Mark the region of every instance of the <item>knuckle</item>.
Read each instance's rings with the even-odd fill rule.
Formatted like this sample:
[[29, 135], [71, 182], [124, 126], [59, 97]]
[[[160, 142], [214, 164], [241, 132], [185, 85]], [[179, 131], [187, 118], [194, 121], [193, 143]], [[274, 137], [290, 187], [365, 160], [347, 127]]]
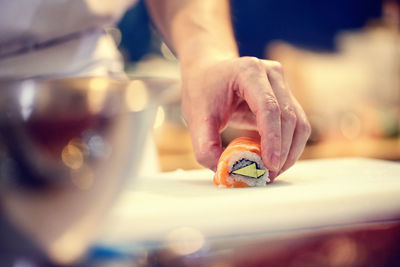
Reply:
[[270, 68], [271, 70], [279, 73], [283, 73], [283, 67], [281, 63], [277, 61], [270, 61]]
[[255, 57], [245, 57], [241, 58], [241, 64], [240, 62], [241, 68], [241, 69], [246, 70], [259, 70], [261, 67], [261, 63], [259, 59]]
[[294, 108], [291, 106], [285, 106], [281, 111], [281, 116], [282, 120], [286, 122], [295, 123], [297, 119], [296, 113]]
[[302, 121], [299, 126], [299, 130], [307, 136], [307, 139], [311, 134], [312, 128], [310, 124], [307, 120], [303, 121]]
[[276, 141], [280, 140], [281, 137], [279, 133], [274, 131], [270, 131], [272, 132], [268, 132], [266, 135], [267, 139], [271, 141]]
[[267, 96], [264, 100], [263, 107], [264, 105], [265, 111], [267, 111], [269, 113], [279, 113], [280, 111], [279, 104], [278, 104], [276, 99], [270, 96]]

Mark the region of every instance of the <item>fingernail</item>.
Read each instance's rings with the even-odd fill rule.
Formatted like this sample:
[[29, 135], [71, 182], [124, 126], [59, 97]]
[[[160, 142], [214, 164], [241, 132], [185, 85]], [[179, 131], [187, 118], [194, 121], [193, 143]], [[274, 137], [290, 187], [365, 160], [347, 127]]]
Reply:
[[272, 157], [271, 161], [272, 165], [274, 171], [278, 171], [279, 170], [280, 160], [280, 153], [278, 152], [274, 152], [272, 156]]

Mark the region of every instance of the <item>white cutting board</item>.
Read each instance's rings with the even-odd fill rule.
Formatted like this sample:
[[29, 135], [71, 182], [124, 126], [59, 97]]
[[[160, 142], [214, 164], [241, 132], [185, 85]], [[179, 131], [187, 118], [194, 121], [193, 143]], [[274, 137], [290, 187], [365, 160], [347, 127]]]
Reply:
[[395, 220], [400, 218], [400, 163], [358, 158], [344, 158], [301, 161], [279, 177], [274, 183], [262, 188], [219, 188], [212, 183], [213, 174], [210, 170], [179, 171], [138, 178], [120, 197], [106, 221], [98, 242], [137, 242], [162, 241], [172, 230], [182, 227], [194, 228], [209, 238], [243, 235], [280, 233], [369, 222]]

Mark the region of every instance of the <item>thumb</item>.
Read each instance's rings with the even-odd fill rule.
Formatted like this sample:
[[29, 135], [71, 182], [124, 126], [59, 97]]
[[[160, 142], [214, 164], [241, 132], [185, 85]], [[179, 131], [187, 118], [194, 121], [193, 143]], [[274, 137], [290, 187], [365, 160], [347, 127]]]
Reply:
[[220, 124], [217, 119], [211, 117], [207, 117], [196, 116], [196, 119], [188, 122], [190, 132], [193, 146], [196, 158], [199, 163], [204, 166], [214, 171], [216, 171], [217, 166], [219, 158], [222, 152], [221, 140], [219, 132], [219, 128]]

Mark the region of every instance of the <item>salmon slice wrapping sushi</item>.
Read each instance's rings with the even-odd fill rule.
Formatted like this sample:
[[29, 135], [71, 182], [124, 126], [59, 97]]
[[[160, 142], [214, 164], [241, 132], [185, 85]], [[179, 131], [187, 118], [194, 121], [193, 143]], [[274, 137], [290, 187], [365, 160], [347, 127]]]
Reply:
[[229, 144], [221, 155], [217, 166], [217, 170], [214, 177], [214, 183], [219, 186], [224, 187], [245, 187], [266, 186], [266, 183], [270, 181], [268, 169], [264, 165], [261, 158], [261, 148], [260, 143], [252, 139], [244, 137], [241, 137], [234, 140]]

